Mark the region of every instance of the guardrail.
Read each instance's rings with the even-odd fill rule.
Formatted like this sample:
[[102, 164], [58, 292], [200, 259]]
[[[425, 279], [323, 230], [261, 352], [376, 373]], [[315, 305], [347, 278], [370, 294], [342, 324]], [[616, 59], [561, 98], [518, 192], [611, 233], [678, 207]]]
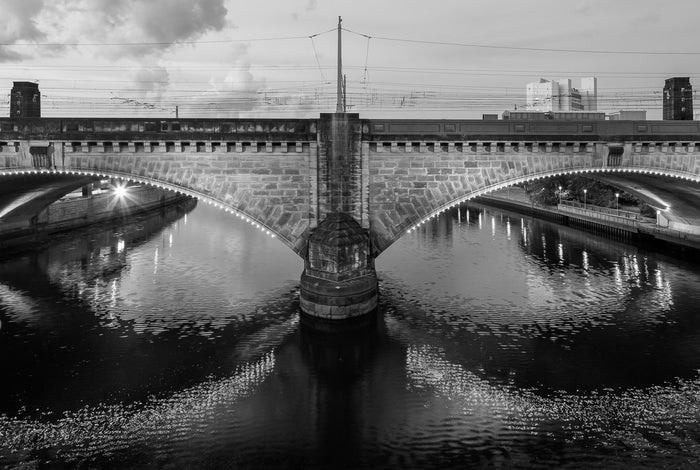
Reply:
[[580, 208], [585, 210], [589, 210], [606, 214], [613, 215], [630, 219], [643, 220], [643, 216], [637, 212], [621, 210], [616, 208], [605, 207], [588, 204], [584, 204], [577, 201], [561, 201], [560, 204], [562, 206], [566, 206]]
[[606, 221], [618, 224], [636, 227], [643, 218], [640, 214], [633, 212], [625, 211], [587, 204], [583, 204], [571, 201], [563, 201], [557, 207], [559, 211], [566, 212]]

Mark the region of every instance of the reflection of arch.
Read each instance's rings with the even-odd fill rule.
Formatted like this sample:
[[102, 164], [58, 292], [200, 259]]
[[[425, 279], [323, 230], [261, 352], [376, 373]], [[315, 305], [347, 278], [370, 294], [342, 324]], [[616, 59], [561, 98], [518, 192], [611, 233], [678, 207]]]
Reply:
[[[41, 175], [47, 175], [76, 176], [86, 178], [86, 181], [98, 178], [113, 178], [125, 181], [138, 183], [189, 196], [218, 208], [243, 220], [270, 237], [279, 239], [283, 243], [299, 254], [294, 242], [280, 235], [278, 231], [273, 228], [269, 227], [245, 213], [211, 196], [170, 183], [145, 177], [111, 171], [105, 172], [66, 170], [0, 170], [0, 176]], [[54, 197], [53, 202], [71, 190]], [[85, 181], [81, 181], [74, 189], [84, 185]]]
[[412, 232], [422, 225], [446, 211], [464, 202], [510, 186], [536, 180], [566, 175], [578, 175], [587, 176], [595, 179], [595, 175], [616, 175], [633, 174], [656, 175], [676, 178], [700, 184], [700, 176], [692, 173], [670, 169], [626, 167], [613, 167], [611, 168], [579, 169], [546, 171], [538, 173], [531, 173], [497, 182], [466, 193], [443, 203], [435, 209], [412, 221], [410, 227], [402, 233], [398, 233], [381, 251], [385, 249], [404, 235]]

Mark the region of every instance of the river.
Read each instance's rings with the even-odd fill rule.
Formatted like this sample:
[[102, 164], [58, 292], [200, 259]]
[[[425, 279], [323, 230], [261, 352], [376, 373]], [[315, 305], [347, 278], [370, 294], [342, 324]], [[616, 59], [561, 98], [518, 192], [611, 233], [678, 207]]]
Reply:
[[377, 259], [381, 309], [369, 327], [350, 333], [317, 333], [299, 321], [298, 286], [303, 262], [279, 241], [210, 206], [201, 204], [137, 218], [119, 226], [87, 229], [56, 237], [51, 244], [0, 262], [0, 468], [661, 468], [698, 468], [700, 458], [700, 265], [514, 214], [475, 205], [452, 210], [398, 241]]

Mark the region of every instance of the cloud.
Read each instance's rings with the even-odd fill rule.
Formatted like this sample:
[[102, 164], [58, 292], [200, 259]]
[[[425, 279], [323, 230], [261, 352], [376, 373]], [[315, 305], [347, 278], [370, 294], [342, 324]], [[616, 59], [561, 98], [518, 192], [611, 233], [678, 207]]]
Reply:
[[[317, 8], [318, 4], [317, 0], [307, 0], [307, 1], [303, 9], [304, 13], [309, 13], [313, 11]], [[298, 21], [300, 17], [299, 13], [295, 11], [291, 13], [292, 18], [296, 21]]]
[[[228, 12], [223, 0], [55, 0], [48, 2], [44, 0], [2, 0], [3, 8], [0, 17], [0, 43], [14, 43], [20, 40], [63, 44], [82, 43], [107, 43], [124, 44], [102, 48], [99, 53], [110, 58], [125, 57], [140, 57], [159, 54], [179, 42], [193, 41], [210, 32], [220, 31], [225, 27]], [[49, 56], [52, 52], [42, 47], [30, 50], [33, 55], [44, 54]], [[140, 46], [127, 45], [122, 43], [163, 43]], [[0, 57], [11, 57], [8, 52], [0, 53]]]
[[583, 14], [590, 10], [591, 6], [587, 0], [580, 0], [575, 7], [575, 11], [580, 14]]
[[227, 10], [223, 4], [223, 0], [143, 0], [133, 3], [133, 12], [132, 19], [141, 29], [144, 34], [157, 42], [173, 42], [195, 38], [211, 30], [219, 31], [224, 27]]
[[[44, 0], [3, 0], [3, 6], [0, 15], [0, 43], [5, 44], [14, 44], [21, 41], [34, 41], [44, 39], [45, 35], [36, 25], [35, 19], [42, 9], [44, 5]], [[22, 58], [23, 54], [19, 52], [17, 48], [5, 47], [0, 47], [0, 61], [18, 60]]]
[[132, 115], [147, 115], [154, 110], [159, 111], [173, 111], [170, 109], [165, 108], [163, 104], [166, 97], [170, 82], [170, 76], [168, 70], [161, 66], [144, 66], [132, 73], [130, 77], [134, 84], [134, 88], [126, 88], [113, 92], [111, 98], [114, 102], [128, 107]]
[[44, 33], [35, 25], [35, 18], [42, 9], [44, 4], [44, 0], [3, 0], [3, 5], [2, 14], [0, 14], [0, 42], [5, 43], [14, 43], [20, 40], [34, 40], [41, 39], [45, 37]]
[[317, 0], [308, 0], [308, 1], [303, 11], [310, 12], [316, 9], [317, 5]]
[[[209, 83], [210, 89], [199, 97], [198, 102], [199, 110], [194, 110], [194, 114], [206, 112], [208, 116], [223, 117], [238, 117], [241, 112], [255, 110], [261, 103], [262, 99], [259, 91], [265, 88], [265, 81], [254, 76], [248, 58], [248, 47], [244, 45], [238, 45], [231, 48], [229, 53], [230, 57], [222, 58], [222, 63], [232, 64], [231, 69], [226, 72], [223, 78], [212, 78]], [[205, 109], [200, 108], [205, 105]]]

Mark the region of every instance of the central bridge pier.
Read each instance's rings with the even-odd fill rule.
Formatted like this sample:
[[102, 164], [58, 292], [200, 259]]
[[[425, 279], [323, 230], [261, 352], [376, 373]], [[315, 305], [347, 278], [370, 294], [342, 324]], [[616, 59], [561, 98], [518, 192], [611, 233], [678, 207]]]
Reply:
[[358, 115], [346, 113], [321, 114], [318, 130], [319, 150], [317, 164], [318, 211], [320, 223], [312, 231], [308, 239], [300, 288], [300, 305], [303, 313], [313, 317], [328, 320], [344, 320], [363, 316], [374, 311], [378, 302], [378, 284], [369, 232], [368, 201], [368, 162], [363, 162], [360, 141], [362, 126]]

